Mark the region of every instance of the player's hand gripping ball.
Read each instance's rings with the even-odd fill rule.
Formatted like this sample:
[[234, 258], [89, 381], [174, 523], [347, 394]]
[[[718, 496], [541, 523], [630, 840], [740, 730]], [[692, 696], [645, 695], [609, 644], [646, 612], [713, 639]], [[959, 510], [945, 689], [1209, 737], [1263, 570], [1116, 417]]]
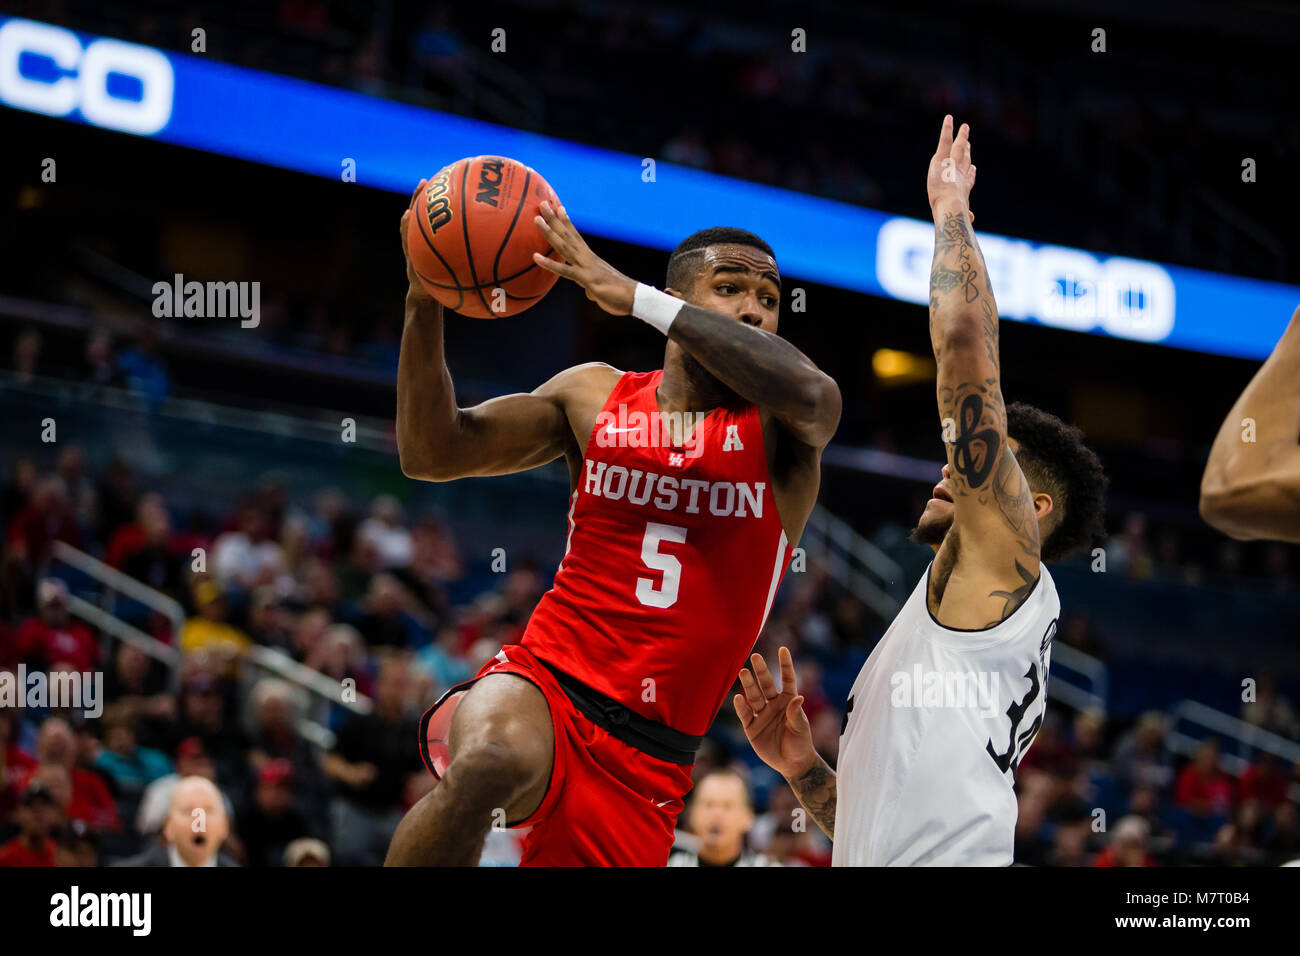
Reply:
[[558, 197], [542, 175], [514, 160], [496, 155], [461, 159], [437, 172], [413, 198], [406, 235], [409, 260], [422, 287], [442, 305], [469, 317], [489, 319], [518, 314], [536, 304], [553, 286], [558, 276], [539, 267], [533, 260], [534, 252], [552, 258], [552, 249], [533, 223], [542, 200], [558, 207]]

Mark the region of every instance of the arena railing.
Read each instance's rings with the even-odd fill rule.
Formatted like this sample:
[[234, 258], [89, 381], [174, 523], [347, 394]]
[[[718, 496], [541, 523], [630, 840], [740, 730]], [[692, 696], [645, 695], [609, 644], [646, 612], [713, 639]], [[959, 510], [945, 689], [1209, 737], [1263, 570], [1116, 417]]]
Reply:
[[[1166, 746], [1171, 752], [1191, 757], [1208, 736], [1222, 737], [1235, 744], [1238, 752], [1221, 752], [1220, 767], [1236, 776], [1240, 776], [1252, 762], [1256, 752], [1271, 754], [1290, 764], [1300, 765], [1300, 744], [1228, 714], [1192, 700], [1181, 700], [1169, 710], [1169, 723], [1166, 733]], [[1201, 728], [1211, 733], [1194, 736], [1179, 728], [1183, 724]]]
[[902, 606], [901, 582], [903, 575], [902, 567], [875, 545], [856, 531], [845, 521], [818, 503], [809, 516], [800, 544], [810, 556], [822, 560], [834, 580], [853, 593], [884, 620], [892, 619]]
[[1102, 661], [1073, 647], [1054, 641], [1051, 652], [1051, 675], [1047, 688], [1048, 696], [1056, 698], [1066, 705], [1078, 711], [1093, 710], [1098, 711], [1104, 716], [1108, 711], [1109, 689], [1107, 667]]
[[[106, 640], [110, 636], [136, 647], [168, 667], [170, 688], [177, 689], [182, 656], [177, 648], [142, 631], [116, 615], [111, 609], [117, 593], [121, 594], [160, 614], [169, 622], [173, 636], [178, 641], [185, 622], [185, 611], [177, 601], [64, 542], [57, 541], [52, 544], [51, 563], [61, 562], [100, 585], [101, 607], [76, 594], [69, 594], [68, 607], [70, 612], [103, 632]], [[338, 705], [360, 716], [373, 712], [373, 702], [361, 692], [344, 695], [338, 682], [297, 662], [279, 650], [255, 644], [244, 656], [244, 661], [260, 671], [290, 683], [299, 695], [308, 694], [321, 704]], [[319, 719], [299, 718], [296, 729], [308, 741], [324, 749], [332, 748], [335, 736]], [[106, 645], [104, 659], [111, 659]]]

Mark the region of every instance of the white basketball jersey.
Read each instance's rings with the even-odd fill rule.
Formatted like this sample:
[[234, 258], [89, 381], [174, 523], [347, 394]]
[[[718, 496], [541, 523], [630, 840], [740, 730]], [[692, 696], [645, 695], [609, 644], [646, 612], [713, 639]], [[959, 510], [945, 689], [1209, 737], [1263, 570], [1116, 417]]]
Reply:
[[1053, 581], [1041, 563], [1039, 578], [1029, 598], [1004, 621], [984, 630], [954, 630], [937, 624], [927, 606], [929, 568], [862, 668], [847, 703], [837, 765], [837, 802], [832, 865], [1011, 865], [1017, 804], [1013, 788], [1015, 771], [1042, 723], [1051, 646], [1061, 605]]

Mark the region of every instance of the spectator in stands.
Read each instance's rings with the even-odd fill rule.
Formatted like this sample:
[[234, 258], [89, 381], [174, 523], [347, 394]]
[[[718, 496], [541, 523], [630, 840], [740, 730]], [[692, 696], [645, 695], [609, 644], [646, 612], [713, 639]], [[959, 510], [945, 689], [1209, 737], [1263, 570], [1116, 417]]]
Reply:
[[406, 568], [411, 562], [413, 551], [412, 533], [403, 523], [403, 515], [400, 503], [392, 495], [380, 495], [372, 502], [370, 516], [357, 528], [357, 537], [373, 543], [379, 553], [381, 564], [386, 569]]
[[285, 566], [283, 552], [279, 544], [271, 538], [269, 520], [262, 510], [254, 506], [247, 506], [242, 509], [237, 529], [220, 535], [214, 543], [212, 558], [214, 575], [223, 587], [250, 591], [262, 584], [275, 584], [284, 572]]
[[17, 635], [17, 649], [20, 659], [32, 668], [47, 670], [70, 670], [85, 673], [95, 670], [99, 660], [99, 646], [90, 630], [79, 621], [72, 619], [68, 611], [68, 588], [61, 579], [47, 578], [40, 581], [37, 587], [37, 617], [28, 619], [20, 625]]
[[129, 552], [122, 556], [120, 566], [125, 573], [177, 600], [183, 599], [183, 568], [185, 563], [176, 546], [169, 512], [161, 495], [147, 494], [141, 497], [137, 510], [138, 538]]
[[247, 866], [269, 867], [281, 865], [287, 847], [295, 840], [311, 836], [306, 819], [294, 807], [294, 768], [288, 760], [276, 758], [264, 761], [259, 771], [252, 801], [238, 816], [238, 829], [247, 853]]
[[27, 781], [37, 766], [37, 760], [23, 748], [20, 739], [20, 728], [19, 711], [11, 708], [0, 708], [0, 822], [4, 819], [16, 804], [23, 791], [18, 783]]
[[118, 644], [114, 652], [112, 665], [105, 674], [104, 695], [107, 701], [122, 705], [132, 716], [143, 742], [153, 745], [170, 737], [170, 726], [176, 716], [176, 697], [167, 690], [168, 672], [165, 666], [134, 645], [123, 642]]
[[41, 781], [34, 781], [25, 788], [13, 817], [19, 828], [19, 834], [0, 847], [0, 867], [25, 866], [38, 866], [51, 867], [55, 865], [55, 843], [51, 836], [57, 831], [61, 821], [61, 813], [55, 797]]
[[34, 328], [26, 328], [19, 333], [14, 340], [12, 355], [12, 367], [20, 383], [29, 382], [42, 372], [41, 359], [43, 340], [40, 332]]
[[1142, 715], [1135, 726], [1120, 739], [1111, 758], [1116, 779], [1127, 788], [1149, 787], [1162, 791], [1173, 781], [1173, 764], [1164, 746], [1165, 718], [1160, 711], [1150, 711]]
[[1175, 804], [1199, 818], [1230, 815], [1234, 804], [1232, 781], [1219, 767], [1220, 750], [1216, 739], [1210, 737], [1198, 746], [1193, 758], [1178, 775], [1175, 792]]
[[1109, 844], [1098, 854], [1093, 863], [1094, 867], [1150, 867], [1158, 865], [1147, 849], [1149, 826], [1143, 818], [1136, 816], [1128, 816], [1121, 819], [1115, 828]]
[[404, 649], [421, 643], [421, 638], [427, 639], [427, 627], [432, 624], [427, 613], [423, 613], [410, 594], [392, 574], [374, 574], [356, 622], [357, 627], [365, 639], [368, 648], [388, 647]]
[[97, 497], [95, 487], [86, 474], [85, 456], [83, 450], [78, 445], [69, 445], [62, 448], [59, 453], [56, 466], [56, 474], [64, 481], [71, 510], [80, 528], [86, 530], [93, 528], [96, 519], [97, 507]]
[[319, 653], [318, 648], [332, 622], [331, 614], [325, 607], [313, 606], [300, 613], [294, 622], [290, 647], [286, 649], [298, 662], [304, 662]]
[[104, 329], [95, 329], [87, 336], [83, 353], [80, 380], [96, 387], [119, 386], [121, 381], [113, 348], [112, 334]]
[[288, 867], [328, 867], [330, 863], [330, 854], [328, 846], [322, 841], [314, 838], [307, 837], [293, 840], [285, 849], [283, 857], [283, 866]]
[[315, 752], [297, 728], [304, 708], [301, 691], [293, 685], [279, 678], [262, 678], [253, 686], [249, 702], [253, 715], [251, 747], [248, 753], [248, 763], [257, 773], [270, 762], [283, 759], [291, 768], [302, 791], [304, 803], [319, 797], [323, 799], [323, 784]]
[[1241, 800], [1257, 802], [1266, 811], [1271, 811], [1286, 800], [1289, 786], [1289, 780], [1281, 761], [1271, 754], [1263, 753], [1259, 759], [1248, 767], [1242, 775], [1239, 783]]
[[731, 768], [712, 770], [696, 782], [687, 813], [690, 831], [695, 837], [695, 849], [675, 848], [670, 855], [667, 866], [702, 866], [706, 867], [769, 866], [771, 861], [747, 846], [746, 837], [755, 820], [748, 784], [742, 775]]
[[9, 528], [13, 518], [28, 505], [35, 492], [40, 476], [36, 463], [31, 458], [19, 458], [14, 461], [9, 482], [5, 487], [0, 502], [0, 521], [5, 529]]
[[179, 701], [179, 717], [175, 731], [177, 738], [198, 737], [203, 743], [204, 750], [213, 758], [216, 770], [216, 780], [237, 792], [246, 779], [248, 740], [237, 721], [231, 719], [227, 701], [228, 683], [206, 668], [200, 667], [184, 678]]
[[61, 541], [78, 548], [82, 547], [82, 537], [73, 512], [69, 504], [66, 485], [56, 474], [40, 479], [29, 503], [15, 515], [9, 526], [7, 546], [11, 556], [25, 568], [29, 578], [36, 569], [44, 567], [49, 558], [53, 542]]
[[410, 681], [408, 661], [398, 655], [383, 661], [377, 681], [374, 712], [364, 715], [349, 712], [337, 734], [336, 747], [324, 757], [324, 770], [337, 784], [337, 795], [331, 804], [332, 832], [331, 844], [340, 865], [380, 865], [403, 811], [400, 801], [407, 775], [424, 772], [416, 749], [410, 745], [417, 732], [417, 720], [407, 714], [407, 693]]
[[373, 684], [367, 662], [364, 644], [359, 632], [348, 624], [332, 625], [326, 630], [305, 662], [307, 666], [339, 682], [351, 680], [356, 691], [367, 696], [372, 696]]
[[106, 775], [113, 783], [126, 816], [133, 817], [147, 786], [154, 781], [171, 773], [173, 765], [164, 752], [138, 745], [134, 718], [129, 706], [119, 703], [105, 707], [101, 724], [104, 746], [94, 762], [95, 769]]
[[139, 495], [136, 487], [134, 469], [126, 458], [115, 458], [109, 465], [99, 487], [98, 495], [99, 507], [98, 512], [99, 522], [95, 536], [101, 543], [110, 540], [115, 530], [133, 520], [137, 512], [136, 506]]
[[777, 865], [830, 865], [830, 842], [802, 808], [790, 787], [777, 776], [768, 791], [767, 807], [756, 819], [749, 832], [747, 842], [754, 850], [761, 853]]
[[[103, 779], [93, 771], [77, 766], [77, 745], [74, 733], [67, 721], [60, 717], [50, 717], [41, 724], [37, 740], [37, 767], [31, 771], [28, 780], [43, 780], [59, 798], [65, 786], [60, 778], [66, 778], [66, 800], [61, 800], [68, 818], [81, 820], [93, 829], [103, 831], [118, 831], [120, 826], [117, 808], [109, 790]], [[46, 777], [47, 769], [54, 769], [54, 773]]]
[[468, 679], [473, 675], [468, 663], [459, 652], [460, 635], [454, 627], [447, 626], [438, 630], [436, 638], [417, 653], [413, 662], [414, 666], [430, 678], [432, 695], [439, 695], [452, 686]]
[[99, 859], [99, 837], [80, 820], [72, 820], [58, 831], [55, 842], [55, 866], [62, 867], [92, 868], [98, 866]]
[[[175, 787], [182, 778], [199, 776], [217, 783], [217, 767], [198, 737], [190, 737], [181, 741], [175, 752], [175, 771], [152, 782], [147, 786], [140, 803], [135, 823], [137, 832], [146, 835], [158, 835], [166, 819]], [[233, 816], [233, 806], [227, 798], [225, 802], [228, 816]]]
[[293, 640], [291, 617], [274, 588], [266, 585], [255, 590], [250, 599], [248, 618], [248, 634], [254, 642], [260, 645], [292, 652]]
[[224, 797], [213, 782], [203, 777], [185, 777], [175, 786], [167, 818], [162, 828], [162, 840], [139, 855], [118, 862], [116, 866], [145, 867], [178, 867], [233, 866], [238, 865], [221, 850], [229, 834], [229, 821]]
[[187, 620], [182, 631], [180, 644], [183, 651], [189, 653], [203, 649], [218, 649], [239, 654], [244, 653], [253, 643], [249, 637], [229, 622], [230, 612], [229, 602], [217, 581], [210, 579], [201, 579], [195, 583], [193, 590], [198, 615]]
[[1264, 838], [1263, 847], [1270, 855], [1271, 860], [1276, 866], [1300, 857], [1300, 804], [1292, 800], [1287, 800], [1277, 806], [1274, 811], [1271, 823]]
[[134, 342], [120, 353], [118, 363], [124, 385], [130, 390], [142, 394], [151, 405], [161, 404], [168, 396], [170, 391], [170, 379], [166, 366], [158, 353], [158, 335], [156, 327], [152, 322], [142, 322]]

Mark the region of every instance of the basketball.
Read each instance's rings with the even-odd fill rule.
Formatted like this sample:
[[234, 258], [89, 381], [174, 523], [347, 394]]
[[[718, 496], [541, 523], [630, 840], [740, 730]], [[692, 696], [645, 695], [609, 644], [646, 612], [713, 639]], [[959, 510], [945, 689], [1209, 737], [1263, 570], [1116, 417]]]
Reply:
[[558, 276], [535, 265], [533, 254], [551, 255], [552, 249], [533, 223], [543, 199], [558, 207], [559, 201], [553, 189], [539, 173], [515, 160], [495, 155], [460, 159], [437, 172], [415, 196], [408, 225], [407, 243], [411, 262], [425, 290], [447, 308], [473, 318], [490, 319], [519, 314], [537, 303], [553, 286]]

